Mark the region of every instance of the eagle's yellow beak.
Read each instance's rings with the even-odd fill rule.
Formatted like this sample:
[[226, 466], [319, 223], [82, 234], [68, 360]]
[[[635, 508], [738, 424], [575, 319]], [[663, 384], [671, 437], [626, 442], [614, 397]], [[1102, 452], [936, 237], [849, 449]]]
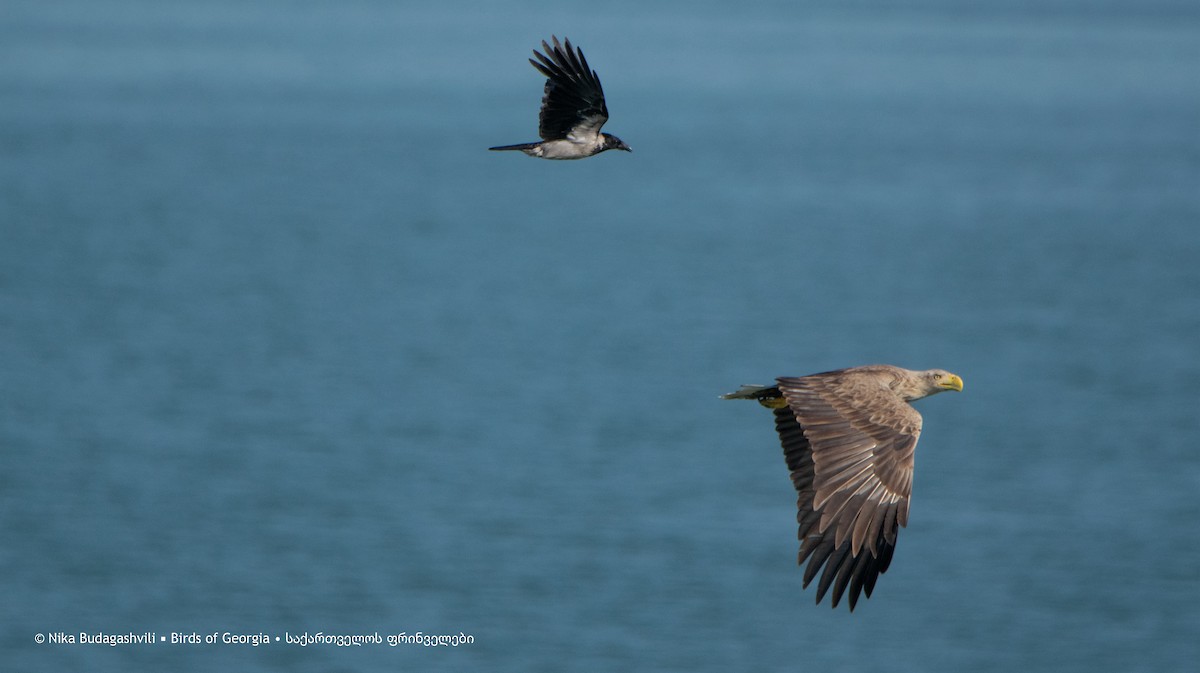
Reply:
[[951, 374], [944, 380], [939, 383], [939, 387], [946, 390], [952, 390], [961, 392], [963, 389], [963, 381], [958, 375]]

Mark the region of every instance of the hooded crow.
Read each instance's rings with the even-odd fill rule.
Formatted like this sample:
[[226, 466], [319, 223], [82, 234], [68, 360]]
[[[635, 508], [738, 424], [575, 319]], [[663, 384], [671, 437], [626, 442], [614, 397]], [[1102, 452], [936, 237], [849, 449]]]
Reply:
[[519, 150], [530, 156], [547, 159], [582, 159], [610, 149], [631, 151], [630, 147], [614, 135], [599, 132], [609, 117], [601, 84], [596, 72], [590, 69], [582, 51], [565, 39], [565, 47], [552, 35], [553, 46], [541, 41], [546, 54], [533, 51], [538, 60], [529, 59], [530, 63], [547, 78], [539, 118], [539, 135], [543, 140], [539, 142], [493, 147], [488, 149], [495, 151]]

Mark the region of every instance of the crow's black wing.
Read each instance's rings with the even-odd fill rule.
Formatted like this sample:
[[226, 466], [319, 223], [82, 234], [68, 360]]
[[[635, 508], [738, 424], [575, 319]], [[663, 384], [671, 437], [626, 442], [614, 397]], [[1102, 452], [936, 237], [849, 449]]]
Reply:
[[531, 64], [547, 77], [539, 118], [539, 135], [544, 140], [568, 139], [585, 142], [594, 140], [609, 117], [601, 84], [596, 72], [590, 69], [582, 51], [570, 43], [569, 39], [564, 40], [565, 46], [560, 44], [556, 37], [552, 37], [553, 45], [541, 42], [546, 54], [533, 51], [538, 60], [530, 59]]

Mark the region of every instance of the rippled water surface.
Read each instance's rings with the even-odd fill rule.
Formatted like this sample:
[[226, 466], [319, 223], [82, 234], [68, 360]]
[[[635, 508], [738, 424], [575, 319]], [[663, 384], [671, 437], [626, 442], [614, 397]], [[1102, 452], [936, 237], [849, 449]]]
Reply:
[[[423, 10], [392, 2], [17, 2], [0, 11], [0, 418], [0, 632], [5, 670], [851, 671], [1164, 671], [1198, 658], [1200, 413], [1200, 12], [1189, 2], [924, 3], [904, 11], [875, 3], [513, 3], [452, 3]], [[891, 568], [855, 613], [815, 606], [795, 564], [794, 497], [768, 412], [716, 398], [740, 385], [876, 361], [960, 373], [967, 390], [917, 403], [925, 418], [911, 516]], [[490, 145], [534, 140], [541, 79], [523, 60], [551, 32], [580, 43], [605, 82], [613, 131], [635, 149], [564, 164], [484, 151]], [[35, 644], [36, 634], [470, 634], [474, 642], [453, 646]]]

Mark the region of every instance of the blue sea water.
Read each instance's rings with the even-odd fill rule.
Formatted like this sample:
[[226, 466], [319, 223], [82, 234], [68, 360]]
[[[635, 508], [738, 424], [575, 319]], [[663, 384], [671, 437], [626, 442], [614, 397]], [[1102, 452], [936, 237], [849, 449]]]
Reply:
[[[0, 666], [7, 671], [241, 670], [734, 671], [1180, 671], [1200, 658], [1200, 453], [1200, 8], [1189, 2], [631, 3], [194, 2], [9, 0], [0, 13]], [[917, 403], [925, 418], [910, 518], [891, 568], [855, 613], [814, 605], [795, 564], [794, 496], [768, 412], [716, 397], [740, 385], [875, 361], [962, 374], [967, 389]], [[546, 162], [484, 148], [534, 139], [541, 80], [523, 59], [552, 32], [581, 44], [606, 85], [613, 132], [634, 148], [580, 162]], [[290, 644], [284, 636], [314, 634], [470, 634], [461, 646]], [[41, 634], [217, 634], [216, 644], [109, 645], [35, 642]], [[282, 638], [259, 646], [220, 643], [224, 632]]]

